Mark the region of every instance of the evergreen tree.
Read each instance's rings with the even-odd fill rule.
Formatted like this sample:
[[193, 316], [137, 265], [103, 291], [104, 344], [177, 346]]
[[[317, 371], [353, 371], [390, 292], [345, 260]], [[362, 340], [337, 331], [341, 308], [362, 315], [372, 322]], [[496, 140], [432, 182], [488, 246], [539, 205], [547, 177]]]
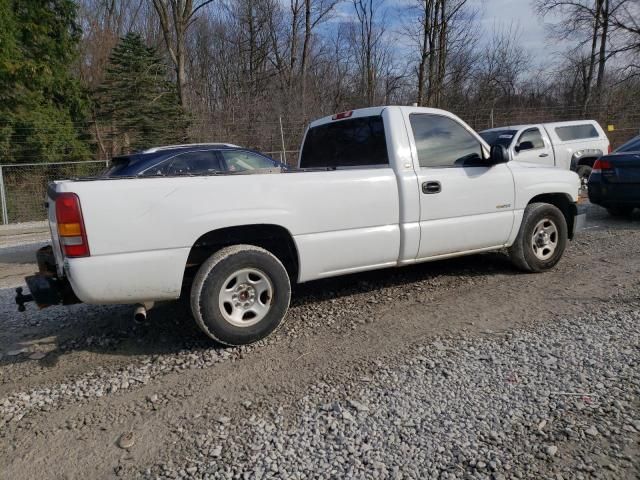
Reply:
[[103, 83], [97, 92], [98, 118], [103, 127], [110, 127], [110, 135], [115, 146], [126, 152], [163, 144], [179, 143], [186, 139], [187, 118], [178, 101], [175, 85], [169, 80], [168, 67], [161, 60], [155, 49], [146, 46], [140, 35], [135, 33], [128, 33], [114, 49], [110, 57]]
[[84, 122], [84, 105], [82, 93], [78, 83], [71, 75], [70, 67], [76, 58], [80, 30], [76, 22], [76, 4], [71, 0], [0, 0], [0, 163], [44, 162], [83, 159], [90, 155], [88, 144], [78, 133], [81, 129], [77, 127]]

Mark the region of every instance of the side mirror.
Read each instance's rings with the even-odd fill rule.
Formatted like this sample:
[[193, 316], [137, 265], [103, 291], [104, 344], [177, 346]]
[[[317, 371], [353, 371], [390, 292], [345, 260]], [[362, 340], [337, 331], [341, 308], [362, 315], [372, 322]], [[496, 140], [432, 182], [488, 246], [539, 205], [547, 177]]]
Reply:
[[491, 165], [495, 165], [503, 163], [507, 163], [509, 160], [509, 155], [508, 151], [506, 147], [502, 145], [493, 145], [490, 150], [490, 157], [489, 161]]
[[524, 141], [515, 147], [515, 151], [518, 152], [533, 149], [534, 147], [533, 143], [530, 141]]

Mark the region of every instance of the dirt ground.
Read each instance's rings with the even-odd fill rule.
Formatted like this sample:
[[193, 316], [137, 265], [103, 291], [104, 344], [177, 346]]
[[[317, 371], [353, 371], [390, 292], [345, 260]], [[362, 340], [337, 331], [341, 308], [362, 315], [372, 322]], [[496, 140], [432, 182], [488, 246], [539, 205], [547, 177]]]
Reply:
[[[33, 232], [21, 239], [0, 236], [0, 311], [0, 407], [5, 408], [0, 424], [0, 477], [10, 479], [144, 477], [155, 464], [170, 462], [185, 463], [191, 453], [182, 437], [175, 435], [176, 425], [186, 429], [211, 415], [229, 417], [232, 422], [250, 415], [245, 404], [249, 399], [252, 411], [274, 407], [292, 409], [318, 379], [333, 385], [349, 384], [364, 376], [380, 362], [401, 362], [410, 349], [435, 337], [460, 338], [501, 336], [521, 328], [535, 328], [561, 316], [585, 313], [615, 298], [640, 300], [640, 215], [630, 220], [612, 219], [598, 207], [590, 207], [588, 222], [555, 270], [541, 275], [518, 274], [501, 252], [315, 282], [297, 288], [287, 322], [275, 337], [247, 348], [223, 349], [212, 345], [199, 333], [181, 304], [163, 304], [151, 311], [148, 324], [134, 325], [131, 306], [91, 306], [55, 307], [37, 312], [31, 304], [25, 313], [18, 313], [13, 303], [13, 288], [21, 283], [21, 277], [33, 270], [33, 253], [44, 238]], [[135, 445], [126, 449], [117, 446], [121, 433], [135, 432]], [[632, 478], [637, 469], [619, 476]]]

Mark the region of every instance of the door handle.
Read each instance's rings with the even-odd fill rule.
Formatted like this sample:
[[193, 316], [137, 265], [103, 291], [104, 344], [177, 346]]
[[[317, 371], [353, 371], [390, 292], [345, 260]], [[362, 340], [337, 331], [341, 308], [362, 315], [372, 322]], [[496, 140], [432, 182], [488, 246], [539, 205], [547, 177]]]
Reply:
[[550, 155], [547, 153], [542, 153], [544, 154], [540, 154], [539, 157], [547, 157]]
[[422, 192], [425, 194], [433, 194], [440, 193], [441, 191], [441, 186], [440, 182], [436, 181], [430, 181], [422, 183]]

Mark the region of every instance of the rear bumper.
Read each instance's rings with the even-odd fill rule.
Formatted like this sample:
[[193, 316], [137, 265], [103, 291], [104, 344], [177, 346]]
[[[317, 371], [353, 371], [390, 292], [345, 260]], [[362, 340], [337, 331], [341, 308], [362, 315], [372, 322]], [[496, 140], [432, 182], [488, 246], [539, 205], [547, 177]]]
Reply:
[[590, 182], [588, 185], [588, 191], [589, 199], [591, 203], [607, 207], [625, 206], [632, 207], [640, 207], [640, 184], [632, 183], [607, 184], [598, 182]]
[[31, 294], [26, 296], [22, 294], [22, 289], [17, 289], [16, 301], [20, 310], [24, 310], [24, 303], [33, 301], [37, 304], [39, 308], [44, 308], [54, 305], [69, 305], [81, 302], [76, 296], [66, 278], [61, 278], [57, 275], [54, 256], [51, 246], [46, 246], [38, 250], [36, 255], [39, 272], [24, 279]]
[[67, 305], [82, 302], [92, 304], [129, 304], [178, 299], [181, 293], [184, 272], [190, 249], [188, 248], [77, 258], [67, 258], [64, 262], [64, 276], [58, 276], [52, 248], [49, 246], [39, 250], [37, 255], [40, 272], [25, 279], [31, 294], [23, 296], [21, 288], [17, 293], [15, 301], [23, 310], [25, 302], [34, 301], [42, 308], [53, 305]]

